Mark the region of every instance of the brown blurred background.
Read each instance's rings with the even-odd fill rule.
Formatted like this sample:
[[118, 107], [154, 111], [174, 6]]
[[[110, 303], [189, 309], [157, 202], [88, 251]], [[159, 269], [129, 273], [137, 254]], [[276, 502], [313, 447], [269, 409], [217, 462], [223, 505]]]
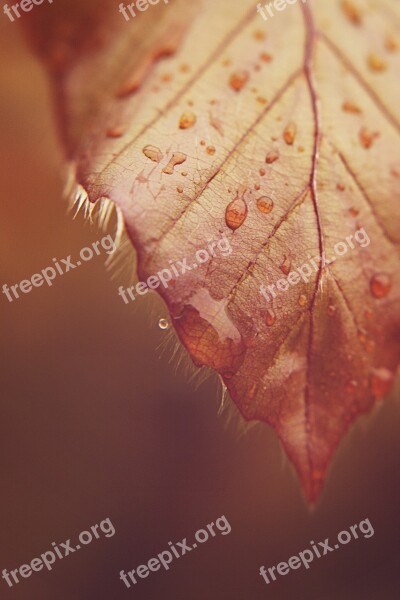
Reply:
[[[297, 481], [280, 448], [274, 433], [268, 427], [257, 427], [242, 437], [240, 419], [217, 415], [222, 392], [214, 376], [199, 383], [171, 358], [171, 346], [164, 341], [171, 334], [158, 329], [158, 319], [167, 315], [162, 303], [146, 296], [127, 306], [117, 294], [118, 285], [127, 283], [128, 276], [113, 280], [101, 256], [57, 279], [52, 287], [40, 287], [10, 304], [1, 293], [1, 486], [0, 569], [13, 570], [51, 548], [51, 542], [77, 538], [79, 533], [109, 516], [117, 531], [114, 537], [99, 540], [54, 565], [52, 572], [41, 571], [11, 588], [0, 578], [0, 597], [27, 600], [116, 600], [131, 597], [148, 600], [261, 600], [394, 600], [400, 597], [399, 561], [400, 555], [399, 408], [398, 391], [370, 417], [361, 419], [336, 454], [322, 499], [312, 512], [305, 506]], [[104, 236], [81, 217], [73, 221], [63, 201], [62, 157], [54, 130], [51, 100], [46, 79], [39, 65], [24, 45], [17, 23], [10, 23], [0, 14], [1, 81], [1, 142], [0, 283], [15, 284], [50, 265], [53, 257], [77, 256], [81, 248]], [[119, 579], [119, 571], [135, 568], [168, 547], [168, 541], [179, 541], [224, 514], [233, 528], [229, 535], [216, 537], [171, 565], [170, 571], [153, 573], [128, 591]], [[267, 587], [258, 573], [260, 565], [273, 566], [306, 548], [311, 540], [323, 540], [369, 517], [376, 532], [373, 538], [356, 540], [312, 564], [310, 569], [294, 571]]]

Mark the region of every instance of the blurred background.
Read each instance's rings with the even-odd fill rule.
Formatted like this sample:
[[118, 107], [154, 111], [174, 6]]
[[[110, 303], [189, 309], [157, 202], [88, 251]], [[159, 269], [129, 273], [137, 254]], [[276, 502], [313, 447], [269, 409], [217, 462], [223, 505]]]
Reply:
[[[126, 306], [116, 292], [130, 280], [129, 265], [125, 274], [113, 279], [102, 255], [55, 280], [53, 286], [37, 288], [11, 303], [0, 294], [1, 358], [1, 421], [0, 570], [13, 570], [50, 549], [53, 542], [75, 541], [80, 532], [109, 517], [117, 531], [114, 537], [97, 540], [54, 565], [52, 572], [41, 571], [11, 588], [0, 578], [0, 597], [27, 600], [118, 600], [130, 596], [146, 600], [256, 600], [267, 597], [277, 600], [394, 600], [400, 597], [399, 571], [400, 485], [399, 389], [370, 416], [362, 418], [340, 446], [332, 465], [324, 493], [313, 511], [306, 506], [296, 479], [272, 430], [260, 425], [247, 431], [233, 409], [220, 415], [221, 389], [215, 376], [199, 377], [172, 356], [171, 332], [159, 329], [158, 320], [168, 315], [161, 301], [145, 296]], [[63, 159], [55, 130], [51, 96], [45, 75], [24, 44], [18, 24], [0, 18], [1, 72], [0, 116], [1, 122], [0, 284], [13, 285], [52, 264], [52, 258], [76, 257], [81, 249], [105, 234], [79, 216], [73, 221], [62, 198], [64, 185]], [[310, 570], [298, 569], [267, 587], [259, 574], [259, 567], [276, 565], [307, 547], [310, 540], [321, 541], [368, 517], [376, 532], [372, 538], [356, 540], [312, 564]], [[195, 531], [224, 514], [233, 528], [229, 535], [216, 537], [170, 565], [170, 570], [153, 573], [128, 591], [119, 578], [119, 571], [135, 569], [168, 547], [168, 541], [192, 540]]]

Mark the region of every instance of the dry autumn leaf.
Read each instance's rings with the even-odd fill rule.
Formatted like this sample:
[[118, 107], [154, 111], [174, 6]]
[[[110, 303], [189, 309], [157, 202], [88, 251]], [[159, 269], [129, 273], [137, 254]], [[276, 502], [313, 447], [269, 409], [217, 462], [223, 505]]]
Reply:
[[[399, 223], [400, 219], [400, 56], [397, 36], [400, 30], [400, 6], [393, 0], [312, 0], [288, 4], [264, 21], [253, 0], [210, 0], [161, 2], [127, 22], [112, 2], [65, 3], [60, 0], [40, 18], [32, 13], [30, 35], [48, 65], [55, 84], [63, 136], [80, 185], [93, 203], [107, 197], [121, 209], [129, 235], [139, 255], [139, 274], [142, 281], [166, 268], [174, 261], [207, 247], [210, 240], [226, 236], [233, 251], [227, 256], [218, 255], [200, 269], [192, 268], [166, 288], [157, 288], [167, 304], [178, 335], [197, 365], [208, 365], [219, 372], [244, 419], [268, 422], [276, 431], [299, 476], [307, 498], [313, 502], [320, 492], [331, 456], [350, 424], [389, 392], [399, 363], [400, 335]], [[270, 302], [259, 288], [274, 284], [291, 277]], [[354, 244], [355, 232], [362, 230], [370, 244]], [[301, 278], [299, 270], [315, 258], [309, 276]], [[333, 251], [347, 243], [346, 252]], [[335, 258], [324, 263], [321, 256]]]

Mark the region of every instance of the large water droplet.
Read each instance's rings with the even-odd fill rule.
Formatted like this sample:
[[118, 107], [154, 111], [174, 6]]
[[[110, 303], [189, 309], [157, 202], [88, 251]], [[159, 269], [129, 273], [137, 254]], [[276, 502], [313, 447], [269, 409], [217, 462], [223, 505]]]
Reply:
[[272, 210], [274, 205], [273, 200], [265, 196], [261, 196], [263, 197], [258, 198], [256, 202], [257, 202], [257, 207], [261, 212], [265, 214], [269, 214]]
[[248, 208], [246, 203], [243, 198], [238, 196], [230, 203], [229, 203], [226, 209], [225, 218], [227, 226], [231, 229], [234, 230], [238, 229], [244, 222], [247, 216]]
[[164, 168], [162, 172], [169, 175], [173, 174], [175, 166], [183, 163], [186, 161], [187, 157], [184, 153], [178, 152], [177, 153], [173, 153], [173, 154], [168, 163]]
[[163, 156], [162, 152], [159, 148], [152, 145], [148, 145], [143, 148], [143, 154], [148, 158], [154, 162], [158, 163], [162, 160]]
[[371, 278], [370, 283], [370, 289], [372, 294], [375, 298], [380, 299], [386, 297], [390, 291], [391, 287], [391, 282], [390, 278], [387, 274], [382, 273], [376, 274]]

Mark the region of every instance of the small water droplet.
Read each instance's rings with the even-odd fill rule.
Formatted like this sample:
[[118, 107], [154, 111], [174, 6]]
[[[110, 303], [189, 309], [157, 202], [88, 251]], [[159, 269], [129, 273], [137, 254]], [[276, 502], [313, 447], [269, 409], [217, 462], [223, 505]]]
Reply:
[[179, 125], [180, 129], [186, 129], [190, 128], [195, 124], [197, 119], [195, 114], [191, 111], [187, 111], [182, 114], [180, 118]]
[[381, 273], [373, 276], [370, 281], [370, 289], [372, 294], [375, 298], [380, 299], [385, 297], [389, 294], [391, 287], [391, 282], [390, 278], [387, 274]]
[[268, 309], [265, 321], [268, 327], [272, 326], [275, 322], [276, 320], [276, 316], [273, 310], [272, 309]]
[[267, 155], [265, 161], [267, 164], [271, 164], [277, 160], [279, 159], [279, 152], [274, 150], [272, 151], [270, 151]]
[[265, 214], [269, 214], [272, 210], [274, 205], [273, 200], [265, 196], [263, 196], [257, 199], [257, 207], [261, 212]]
[[119, 138], [123, 136], [125, 132], [125, 129], [121, 126], [119, 127], [114, 127], [107, 130], [106, 133], [107, 137], [112, 138]]
[[206, 150], [209, 155], [214, 155], [216, 151], [216, 148], [213, 146], [208, 146]]
[[266, 172], [265, 169], [261, 168], [259, 171], [259, 173], [261, 177], [265, 176]]
[[329, 305], [327, 311], [328, 316], [333, 317], [336, 313], [337, 308], [333, 305]]
[[206, 144], [205, 140], [202, 139], [200, 142], [201, 147], [202, 146], [205, 146]]
[[359, 210], [352, 207], [349, 210], [350, 215], [355, 218], [356, 217], [359, 215]]
[[376, 72], [382, 72], [386, 70], [387, 68], [387, 63], [380, 57], [376, 54], [373, 53], [368, 56], [368, 60], [367, 60], [369, 68], [373, 71]]
[[342, 0], [341, 6], [343, 11], [350, 22], [356, 25], [361, 25], [362, 19], [361, 13], [359, 9], [352, 0]]
[[285, 256], [283, 261], [281, 265], [280, 264], [280, 269], [284, 275], [288, 276], [291, 270], [291, 259], [290, 261], [289, 257]]
[[307, 302], [307, 298], [306, 295], [302, 294], [303, 295], [300, 295], [298, 300], [298, 304], [302, 307], [306, 306]]
[[268, 53], [264, 52], [260, 54], [260, 58], [263, 62], [267, 63], [271, 62], [273, 57]]
[[230, 86], [234, 91], [238, 92], [242, 90], [242, 89], [247, 83], [249, 79], [249, 75], [248, 71], [242, 70], [244, 71], [238, 71], [232, 74], [229, 81]]
[[389, 392], [393, 382], [394, 376], [392, 372], [385, 368], [381, 367], [372, 370], [371, 379], [371, 391], [375, 398], [382, 399]]
[[183, 193], [183, 188], [179, 186], [177, 188], [177, 192], [179, 193]]
[[265, 32], [261, 30], [257, 30], [253, 32], [253, 37], [258, 41], [264, 41], [266, 38], [267, 37], [266, 32]]
[[349, 101], [345, 101], [342, 105], [342, 110], [349, 113], [355, 114], [359, 114], [362, 112], [358, 105], [353, 102]]
[[152, 145], [148, 145], [143, 148], [143, 154], [148, 158], [154, 162], [158, 163], [162, 160], [163, 156], [162, 152], [159, 148]]
[[169, 327], [169, 322], [164, 318], [160, 318], [159, 322], [158, 323], [159, 328], [163, 330], [167, 330]]
[[294, 142], [296, 137], [297, 131], [297, 127], [295, 123], [291, 122], [287, 126], [284, 131], [283, 137], [287, 145], [293, 145]]
[[244, 222], [247, 216], [248, 208], [246, 203], [243, 198], [238, 196], [230, 203], [228, 205], [226, 209], [225, 218], [227, 226], [234, 231], [240, 227]]
[[376, 139], [380, 136], [379, 132], [374, 132], [370, 130], [365, 127], [362, 127], [359, 133], [359, 138], [362, 146], [367, 149], [371, 148], [375, 140]]
[[342, 183], [338, 183], [337, 186], [336, 186], [339, 191], [345, 191], [345, 189], [346, 189], [344, 184]]
[[186, 155], [180, 152], [178, 152], [173, 154], [167, 165], [166, 165], [162, 171], [163, 173], [168, 174], [168, 175], [173, 174], [175, 166], [183, 163], [186, 161], [187, 157]]
[[385, 40], [385, 47], [387, 51], [392, 52], [396, 52], [399, 48], [399, 44], [398, 40], [394, 34], [390, 33], [388, 33]]

